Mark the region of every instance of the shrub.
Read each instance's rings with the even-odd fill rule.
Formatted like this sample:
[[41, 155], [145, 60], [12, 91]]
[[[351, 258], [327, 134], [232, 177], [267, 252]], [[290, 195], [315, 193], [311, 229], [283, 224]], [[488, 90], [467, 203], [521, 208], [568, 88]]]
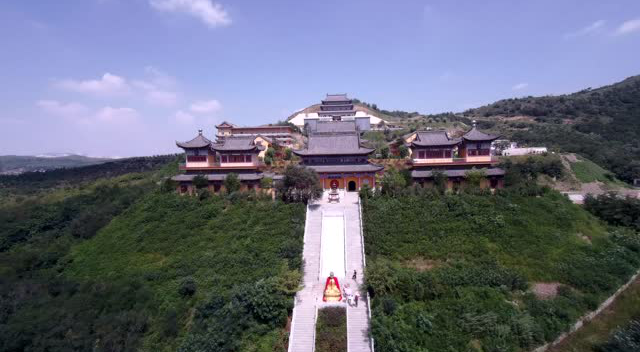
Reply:
[[239, 191], [241, 187], [241, 183], [236, 173], [229, 173], [225, 178], [224, 182], [224, 186], [225, 188], [227, 193], [230, 194]]
[[269, 177], [263, 177], [260, 182], [260, 187], [263, 189], [271, 189], [273, 185], [273, 179]]
[[200, 189], [207, 188], [209, 183], [207, 177], [202, 175], [198, 175], [194, 177], [192, 182], [193, 184], [196, 189]]
[[632, 320], [627, 326], [617, 330], [611, 335], [606, 343], [599, 345], [594, 349], [598, 352], [623, 352], [640, 351], [640, 318]]
[[181, 282], [178, 291], [180, 295], [185, 296], [191, 296], [196, 293], [197, 286], [196, 281], [191, 277], [185, 277]]

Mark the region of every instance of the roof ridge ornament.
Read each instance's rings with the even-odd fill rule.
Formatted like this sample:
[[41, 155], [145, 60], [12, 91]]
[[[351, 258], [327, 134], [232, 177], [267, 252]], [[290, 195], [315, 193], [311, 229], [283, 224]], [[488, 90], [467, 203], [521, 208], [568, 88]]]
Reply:
[[204, 134], [203, 133], [203, 130], [202, 129], [198, 129], [199, 136], [200, 135]]

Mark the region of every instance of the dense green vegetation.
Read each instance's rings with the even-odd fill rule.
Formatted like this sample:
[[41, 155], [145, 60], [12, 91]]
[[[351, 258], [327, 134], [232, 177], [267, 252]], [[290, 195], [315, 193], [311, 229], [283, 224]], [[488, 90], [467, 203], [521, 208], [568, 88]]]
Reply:
[[[41, 186], [37, 181], [19, 180], [3, 199], [13, 199], [0, 205], [0, 350], [5, 351], [134, 351], [138, 350], [185, 351], [283, 351], [287, 342], [285, 327], [300, 277], [304, 209], [303, 205], [274, 202], [255, 193], [232, 193], [224, 196], [188, 197], [178, 195], [160, 181], [167, 170], [161, 169], [140, 174], [130, 174], [37, 193]], [[23, 194], [22, 185], [38, 197], [16, 197], [12, 191]], [[167, 164], [175, 171], [175, 164]]]
[[79, 155], [70, 155], [51, 157], [25, 156], [7, 155], [2, 155], [0, 158], [0, 174], [7, 172], [19, 173], [36, 171], [49, 170], [60, 168], [71, 168], [103, 163], [114, 159], [88, 157]]
[[[495, 103], [465, 112], [466, 117], [475, 117], [487, 120], [483, 126], [498, 129], [520, 142], [558, 148], [563, 151], [579, 153], [616, 174], [622, 180], [630, 182], [635, 178], [640, 178], [640, 76], [634, 76], [616, 84], [595, 89], [588, 89], [572, 94], [557, 96], [531, 97], [501, 100]], [[504, 123], [495, 123], [496, 118], [516, 116], [531, 116], [532, 121], [527, 120]]]
[[[551, 340], [567, 328], [583, 313], [594, 308], [632, 274], [640, 264], [640, 235], [630, 231], [609, 231], [595, 218], [556, 192], [529, 186], [524, 188], [498, 191], [495, 195], [471, 191], [454, 195], [416, 188], [395, 196], [378, 195], [364, 201], [365, 246], [367, 253], [367, 287], [372, 296], [373, 321], [372, 330], [379, 351], [522, 351]], [[559, 286], [557, 295], [546, 299], [539, 298], [532, 292], [535, 283], [553, 283]]]
[[[175, 155], [162, 155], [164, 156], [144, 157], [140, 157], [121, 159], [100, 164], [74, 168], [63, 168], [52, 170], [45, 172], [30, 172], [19, 175], [10, 175], [0, 176], [0, 197], [10, 195], [32, 195], [44, 190], [50, 190], [54, 188], [75, 187], [82, 183], [90, 182], [104, 178], [109, 178], [131, 173], [137, 173], [158, 170], [164, 168], [165, 174], [169, 175], [177, 170], [177, 165], [179, 158]], [[173, 165], [167, 166], [172, 161]]]
[[585, 209], [614, 226], [622, 226], [634, 228], [636, 231], [640, 231], [640, 199], [629, 197], [621, 197], [615, 194], [605, 194], [595, 197], [589, 194], [585, 199], [584, 203]]
[[346, 315], [346, 309], [342, 307], [329, 307], [318, 310], [318, 314], [316, 326], [316, 330], [315, 351], [320, 352], [347, 352], [347, 328], [346, 324], [347, 320]]

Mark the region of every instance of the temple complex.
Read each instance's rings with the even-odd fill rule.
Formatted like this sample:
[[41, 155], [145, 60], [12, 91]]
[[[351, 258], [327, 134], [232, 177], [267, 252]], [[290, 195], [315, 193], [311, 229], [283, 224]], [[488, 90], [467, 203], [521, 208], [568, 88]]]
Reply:
[[262, 164], [259, 159], [259, 153], [264, 150], [264, 146], [256, 144], [254, 136], [228, 136], [224, 140], [215, 143], [208, 139], [203, 135], [200, 129], [198, 135], [190, 141], [184, 142], [176, 142], [176, 145], [184, 150], [186, 155], [185, 163], [178, 168], [186, 173], [171, 178], [179, 184], [180, 193], [190, 193], [194, 192], [193, 180], [198, 174], [207, 178], [209, 189], [215, 192], [222, 190], [224, 181], [228, 174], [233, 173], [237, 174], [243, 190], [260, 188], [260, 182], [264, 176], [262, 172]]
[[459, 138], [452, 138], [444, 131], [419, 131], [412, 134], [405, 140], [410, 150], [412, 171], [411, 175], [415, 182], [426, 186], [433, 182], [433, 175], [436, 171], [444, 174], [448, 180], [448, 188], [456, 188], [464, 183], [468, 171], [473, 170], [482, 171], [487, 178], [481, 182], [481, 187], [499, 188], [503, 186], [504, 170], [496, 167], [498, 160], [492, 155], [491, 144], [498, 136], [487, 134], [478, 130], [474, 124], [472, 129]]
[[308, 140], [305, 148], [292, 151], [301, 158], [301, 164], [312, 169], [317, 172], [324, 189], [344, 189], [348, 191], [357, 191], [364, 185], [375, 188], [376, 174], [382, 170], [382, 166], [372, 164], [368, 162], [368, 156], [375, 150], [361, 145], [360, 132], [355, 121], [316, 121], [308, 130]]

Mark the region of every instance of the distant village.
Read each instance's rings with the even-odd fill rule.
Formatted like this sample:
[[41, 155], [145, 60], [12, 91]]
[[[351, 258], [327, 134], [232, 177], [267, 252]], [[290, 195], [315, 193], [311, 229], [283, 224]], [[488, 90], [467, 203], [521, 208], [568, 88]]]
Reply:
[[[285, 124], [241, 127], [226, 121], [216, 126], [217, 132], [215, 138], [207, 138], [201, 129], [192, 140], [175, 143], [186, 152], [185, 163], [179, 166], [183, 173], [171, 178], [177, 182], [179, 193], [194, 193], [193, 180], [198, 175], [206, 177], [210, 191], [219, 192], [223, 187], [224, 181], [229, 174], [235, 173], [245, 190], [271, 187], [263, 180], [276, 181], [284, 177], [268, 165], [272, 163], [274, 150], [278, 155], [296, 155], [300, 165], [314, 170], [318, 174], [322, 189], [329, 190], [359, 191], [364, 186], [376, 188], [378, 180], [384, 172], [385, 166], [374, 162], [378, 156], [362, 137], [367, 131], [381, 131], [399, 128], [357, 105], [345, 94], [328, 94], [319, 104], [296, 112]], [[414, 182], [424, 186], [432, 185], [435, 177], [446, 177], [447, 188], [453, 189], [464, 184], [469, 171], [478, 170], [484, 175], [480, 187], [493, 189], [503, 187], [505, 171], [498, 167], [498, 155], [510, 156], [546, 153], [546, 148], [519, 148], [517, 144], [479, 130], [474, 122], [472, 128], [457, 138], [450, 135], [445, 130], [425, 130], [412, 132], [401, 137], [408, 155], [406, 161]]]

